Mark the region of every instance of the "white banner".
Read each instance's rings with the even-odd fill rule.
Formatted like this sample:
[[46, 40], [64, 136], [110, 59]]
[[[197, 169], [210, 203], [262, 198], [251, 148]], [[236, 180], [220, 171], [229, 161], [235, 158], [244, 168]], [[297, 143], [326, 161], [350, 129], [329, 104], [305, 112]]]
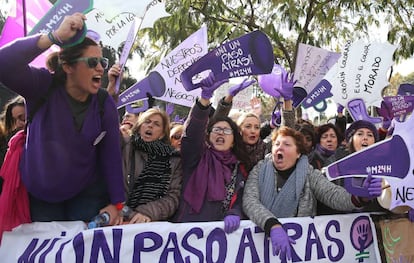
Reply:
[[337, 63], [331, 69], [324, 78], [331, 83], [333, 98], [335, 102], [345, 106], [351, 99], [363, 99], [366, 105], [380, 107], [382, 99], [382, 90], [389, 84], [387, 78], [387, 72], [393, 64], [392, 58], [394, 51], [398, 47], [387, 42], [383, 43], [375, 42], [371, 43], [367, 43], [361, 40], [358, 40], [354, 42], [348, 41], [343, 49], [342, 54]]
[[[201, 95], [201, 89], [197, 89], [190, 91], [186, 91], [183, 86], [180, 79], [181, 72], [182, 72], [192, 64], [208, 52], [207, 39], [207, 27], [203, 25], [200, 29], [191, 35], [172, 51], [162, 59], [160, 62], [152, 71], [158, 71], [165, 81], [166, 86], [166, 90], [163, 96], [156, 98], [158, 99], [177, 104], [190, 107], [194, 104], [196, 98]], [[201, 73], [196, 79], [200, 80], [208, 75], [201, 76]]]
[[303, 87], [307, 92], [309, 94], [323, 78], [328, 71], [337, 61], [341, 55], [341, 54], [306, 44], [300, 43], [298, 49], [298, 50], [294, 75], [296, 82], [295, 86], [299, 87]]
[[[246, 112], [250, 110], [251, 110], [250, 100], [251, 100], [254, 95], [253, 93], [254, 89], [253, 86], [250, 86], [237, 93], [237, 96], [233, 97], [232, 102], [232, 109]], [[222, 98], [226, 97], [229, 93], [229, 89], [234, 85], [237, 85], [234, 83], [225, 83], [214, 92], [213, 101], [212, 105], [216, 108]], [[242, 78], [240, 82], [244, 80]]]
[[[82, 230], [86, 225], [82, 222], [69, 222], [33, 223], [20, 226], [11, 232], [5, 232], [0, 249], [1, 262], [162, 262], [280, 262], [279, 256], [273, 256], [270, 240], [264, 237], [263, 231], [250, 221], [246, 220], [241, 222], [240, 229], [230, 234], [226, 234], [223, 229], [223, 222], [204, 222], [175, 224], [166, 222], [159, 222], [108, 227], [86, 230]], [[343, 215], [280, 219], [289, 236], [296, 241], [292, 251], [292, 262], [381, 262], [379, 254], [374, 224], [368, 214], [348, 214]]]

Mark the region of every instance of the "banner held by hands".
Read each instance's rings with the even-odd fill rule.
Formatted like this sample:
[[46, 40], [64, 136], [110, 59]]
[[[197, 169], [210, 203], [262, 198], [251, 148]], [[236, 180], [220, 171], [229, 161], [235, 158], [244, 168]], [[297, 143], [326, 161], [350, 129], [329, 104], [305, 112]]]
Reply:
[[237, 77], [241, 77], [260, 74], [266, 74], [271, 72], [274, 64], [273, 48], [267, 36], [260, 31], [254, 31], [235, 39], [229, 41], [212, 50], [185, 70], [181, 75], [181, 82], [186, 83], [184, 86], [191, 90], [200, 87], [200, 83], [193, 83], [193, 76], [200, 73], [211, 70], [214, 74], [216, 81]]

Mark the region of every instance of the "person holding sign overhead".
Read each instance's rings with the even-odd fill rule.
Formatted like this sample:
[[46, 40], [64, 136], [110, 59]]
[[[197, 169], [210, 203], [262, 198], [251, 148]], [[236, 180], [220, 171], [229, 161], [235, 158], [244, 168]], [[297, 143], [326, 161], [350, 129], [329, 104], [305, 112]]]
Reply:
[[[108, 59], [102, 57], [101, 47], [93, 40], [85, 36], [85, 16], [79, 12], [65, 17], [57, 29], [48, 33], [21, 38], [0, 49], [0, 60], [14, 62], [0, 65], [0, 81], [25, 98], [29, 114], [26, 141], [20, 162], [21, 178], [29, 194], [31, 221], [64, 221], [77, 220], [88, 221], [100, 212], [107, 212], [110, 216], [110, 225], [120, 224], [122, 220], [119, 215], [124, 201], [121, 155], [119, 144], [118, 113], [112, 99], [108, 99], [107, 93], [100, 89], [102, 77], [108, 65]], [[60, 51], [52, 54], [47, 64], [50, 69], [30, 67], [29, 63], [53, 44], [61, 46]], [[35, 113], [31, 120], [30, 113]]]
[[243, 217], [241, 202], [244, 183], [249, 165], [249, 160], [237, 125], [228, 116], [218, 116], [208, 121], [211, 109], [210, 99], [216, 89], [227, 80], [215, 81], [214, 74], [210, 73], [208, 77], [201, 81], [202, 89], [201, 96], [192, 108], [186, 121], [181, 147], [183, 170], [183, 183], [182, 194], [179, 209], [174, 218], [174, 222], [192, 222], [224, 220], [224, 229], [227, 234], [237, 230]]
[[[329, 181], [320, 171], [313, 168], [308, 162], [305, 150], [303, 134], [291, 128], [284, 126], [272, 133], [272, 153], [266, 156], [264, 160], [259, 162], [250, 173], [245, 186], [243, 198], [243, 210], [250, 219], [265, 231], [265, 235], [271, 239], [273, 255], [278, 255], [282, 261], [291, 260], [291, 246], [296, 242], [288, 234], [278, 218], [316, 216], [317, 200], [338, 210], [349, 211], [359, 209], [363, 203], [361, 199], [348, 193], [344, 188]], [[364, 183], [368, 187], [369, 199], [377, 197], [381, 194], [381, 179], [369, 178]]]

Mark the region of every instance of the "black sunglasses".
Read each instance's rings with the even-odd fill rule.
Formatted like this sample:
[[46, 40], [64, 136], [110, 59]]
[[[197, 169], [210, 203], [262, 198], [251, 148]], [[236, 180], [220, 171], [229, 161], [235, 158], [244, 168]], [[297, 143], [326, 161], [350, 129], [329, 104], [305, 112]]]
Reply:
[[102, 57], [81, 57], [71, 61], [72, 63], [74, 62], [85, 61], [89, 68], [96, 68], [96, 66], [97, 66], [99, 62], [103, 68], [106, 69], [108, 68], [109, 62], [108, 58]]
[[171, 138], [177, 140], [181, 139], [182, 135], [180, 134], [175, 134], [171, 136]]

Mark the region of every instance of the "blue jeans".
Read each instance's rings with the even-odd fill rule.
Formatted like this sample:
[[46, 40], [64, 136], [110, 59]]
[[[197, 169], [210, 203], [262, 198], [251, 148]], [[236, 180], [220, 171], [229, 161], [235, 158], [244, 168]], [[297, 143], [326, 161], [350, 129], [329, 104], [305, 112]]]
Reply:
[[80, 220], [85, 222], [89, 220], [99, 213], [99, 210], [108, 205], [110, 201], [105, 181], [103, 178], [99, 178], [98, 180], [87, 187], [78, 194], [72, 198], [58, 203], [50, 203], [36, 198], [29, 193], [29, 198], [31, 218], [33, 222], [64, 221], [73, 221]]

